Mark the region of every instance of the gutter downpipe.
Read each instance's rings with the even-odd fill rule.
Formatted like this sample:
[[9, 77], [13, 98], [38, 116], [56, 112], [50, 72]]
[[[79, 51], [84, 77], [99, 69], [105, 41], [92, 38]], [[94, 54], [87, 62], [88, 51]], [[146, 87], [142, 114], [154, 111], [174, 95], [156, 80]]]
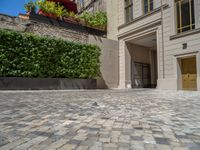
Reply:
[[161, 0], [161, 19], [162, 33], [162, 56], [163, 70], [163, 79], [165, 79], [165, 70], [164, 61], [165, 61], [164, 58], [165, 60], [164, 51], [164, 30], [163, 17], [163, 0]]

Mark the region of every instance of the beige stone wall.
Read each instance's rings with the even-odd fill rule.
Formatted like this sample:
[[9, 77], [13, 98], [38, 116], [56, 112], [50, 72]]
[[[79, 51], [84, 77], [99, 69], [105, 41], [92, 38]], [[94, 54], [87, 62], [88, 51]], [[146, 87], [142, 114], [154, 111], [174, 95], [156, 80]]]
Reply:
[[122, 0], [117, 0], [118, 2], [118, 8], [117, 6], [118, 10], [118, 26], [119, 26], [125, 23], [124, 9], [125, 5], [124, 7], [124, 1]]
[[97, 83], [98, 88], [116, 88], [118, 87], [119, 77], [119, 66], [118, 55], [119, 57], [118, 50], [118, 42], [116, 41], [104, 38], [102, 38], [94, 36], [89, 36], [89, 43], [97, 45], [101, 48], [101, 58], [100, 56], [101, 64], [101, 78], [98, 78], [98, 85]]
[[[178, 68], [177, 63], [177, 57], [179, 56], [183, 56], [184, 57], [193, 53], [194, 56], [198, 56], [195, 52], [199, 53], [200, 51], [200, 42], [199, 38], [200, 38], [199, 26], [198, 26], [200, 21], [198, 19], [194, 20], [196, 21], [196, 30], [187, 32], [189, 33], [193, 33], [194, 34], [186, 35], [185, 34], [187, 33], [185, 33], [177, 35], [176, 30], [176, 23], [175, 10], [174, 4], [171, 0], [169, 3], [170, 7], [169, 8], [164, 10], [163, 19], [164, 17], [164, 23], [163, 21], [164, 26], [164, 68], [165, 78], [163, 79], [159, 79], [159, 88], [168, 89], [179, 89], [178, 86], [178, 81], [179, 81], [177, 73]], [[160, 64], [160, 75], [163, 76], [162, 70], [163, 66], [163, 64]], [[199, 12], [196, 10], [195, 14], [196, 18], [200, 18]], [[187, 43], [187, 49], [183, 49], [183, 43]], [[197, 0], [195, 2], [197, 6], [195, 7], [200, 8], [200, 2], [199, 4]], [[200, 57], [197, 57], [197, 62], [199, 58]], [[200, 74], [198, 74], [198, 79], [200, 75]], [[180, 36], [184, 35], [186, 36]], [[174, 37], [176, 38], [171, 38]]]
[[106, 0], [106, 9], [108, 21], [107, 30], [107, 38], [110, 39], [114, 40], [118, 40], [118, 36], [117, 38], [118, 32], [118, 12], [119, 12], [117, 7], [118, 5], [118, 1], [116, 0]]
[[196, 25], [198, 27], [200, 27], [200, 1], [198, 0], [196, 2], [195, 0], [195, 4], [196, 14], [197, 14], [195, 18], [197, 20]]
[[126, 74], [125, 65], [126, 67], [125, 62], [125, 52], [127, 52], [127, 50], [125, 42], [122, 40], [120, 40], [119, 43], [119, 88], [124, 89], [122, 88], [126, 88], [126, 84], [124, 83], [126, 83], [126, 79], [125, 76]]
[[150, 64], [150, 63], [149, 49], [148, 48], [137, 45], [131, 44], [130, 48], [129, 49], [130, 55], [133, 60], [137, 62]]

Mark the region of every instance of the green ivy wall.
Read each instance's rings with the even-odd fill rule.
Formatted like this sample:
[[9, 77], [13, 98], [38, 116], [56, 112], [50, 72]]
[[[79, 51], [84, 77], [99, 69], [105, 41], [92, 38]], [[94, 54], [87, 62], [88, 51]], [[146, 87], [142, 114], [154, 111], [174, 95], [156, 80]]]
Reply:
[[99, 59], [101, 50], [98, 46], [86, 44], [82, 44], [73, 42], [65, 41], [64, 40], [38, 36], [28, 33], [24, 33], [5, 30], [0, 29], [0, 77], [42, 77], [46, 78], [50, 77], [57, 78], [55, 77], [72, 78], [94, 78], [98, 76], [100, 72], [100, 61]]

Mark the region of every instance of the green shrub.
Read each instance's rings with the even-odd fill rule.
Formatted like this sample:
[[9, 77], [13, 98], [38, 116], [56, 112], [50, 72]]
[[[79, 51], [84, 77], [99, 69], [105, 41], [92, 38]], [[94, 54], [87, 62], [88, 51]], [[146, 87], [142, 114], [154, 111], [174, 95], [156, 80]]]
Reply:
[[36, 7], [37, 5], [39, 9], [46, 13], [53, 14], [59, 17], [60, 17], [66, 14], [67, 12], [67, 11], [64, 6], [63, 6], [58, 3], [51, 1], [41, 0], [37, 0], [36, 3]]
[[64, 41], [64, 40], [38, 36], [28, 33], [23, 33], [5, 30], [0, 30], [0, 76], [5, 77], [54, 77], [77, 78], [93, 78], [98, 76], [100, 71], [100, 63], [99, 59], [100, 53], [100, 48], [94, 45], [76, 43], [74, 42]]
[[72, 18], [77, 21], [84, 21], [86, 24], [87, 25], [94, 27], [98, 27], [105, 28], [107, 24], [107, 16], [106, 12], [101, 11], [91, 12], [84, 12], [84, 13], [80, 15], [73, 12], [71, 12], [64, 7], [61, 3], [53, 2], [55, 1], [40, 0], [36, 0], [36, 2], [35, 4], [37, 8], [43, 12], [44, 13], [38, 13], [44, 15], [45, 12], [46, 14], [45, 16], [53, 17], [52, 15], [56, 15], [54, 17], [68, 17]]
[[105, 26], [107, 23], [107, 17], [106, 13], [101, 11], [98, 11], [94, 13], [86, 12], [85, 12], [79, 17], [82, 19], [88, 24], [92, 26]]

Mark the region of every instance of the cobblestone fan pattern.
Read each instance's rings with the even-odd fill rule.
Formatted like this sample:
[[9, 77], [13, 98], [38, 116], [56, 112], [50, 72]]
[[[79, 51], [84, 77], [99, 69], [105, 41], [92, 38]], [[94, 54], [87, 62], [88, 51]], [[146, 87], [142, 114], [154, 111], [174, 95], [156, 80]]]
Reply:
[[72, 149], [79, 150], [124, 150], [128, 149], [137, 150], [200, 150], [200, 92], [179, 92], [152, 90], [98, 90], [96, 91], [44, 91], [22, 92], [0, 92], [0, 150], [9, 150], [7, 149], [23, 150], [27, 149], [34, 150], [68, 150]]

